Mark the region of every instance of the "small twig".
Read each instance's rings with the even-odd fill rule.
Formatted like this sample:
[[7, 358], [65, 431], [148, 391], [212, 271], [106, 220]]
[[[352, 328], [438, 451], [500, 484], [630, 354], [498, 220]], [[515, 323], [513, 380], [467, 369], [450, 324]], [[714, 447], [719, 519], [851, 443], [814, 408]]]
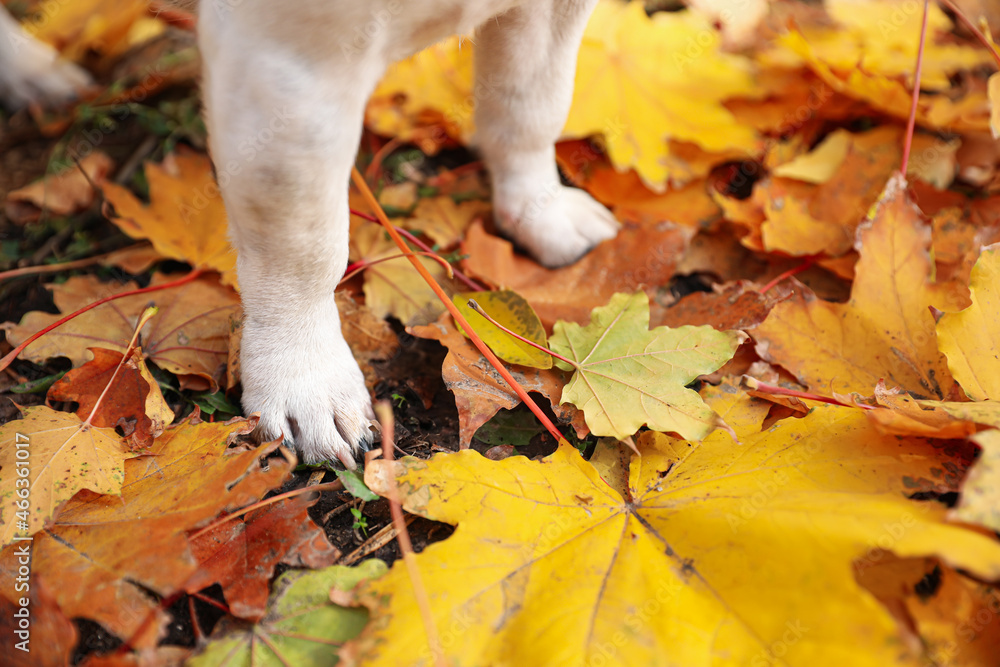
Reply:
[[820, 395], [809, 392], [799, 391], [765, 383], [749, 376], [743, 376], [743, 381], [749, 389], [762, 393], [779, 396], [786, 396], [836, 405], [847, 407], [853, 407], [868, 410], [875, 409], [871, 406], [855, 403], [846, 403], [835, 398]]
[[[435, 252], [432, 248], [410, 232], [401, 227], [395, 226], [396, 231], [405, 238], [423, 251], [433, 253]], [[454, 277], [469, 286], [472, 291], [485, 291], [484, 287], [472, 279], [468, 277], [457, 268], [453, 268]], [[380, 221], [375, 217], [365, 213], [350, 209], [350, 214], [361, 218], [367, 221], [379, 224]]]
[[997, 63], [998, 68], [1000, 68], [1000, 53], [990, 39], [984, 35], [981, 31], [960, 9], [952, 0], [939, 0], [946, 5], [986, 48]]
[[905, 177], [907, 169], [915, 127], [917, 110], [920, 92], [920, 84], [922, 72], [922, 65], [925, 48], [929, 6], [929, 0], [924, 0], [924, 4], [920, 37], [914, 76], [914, 81], [910, 113], [908, 118], [903, 150], [903, 154], [900, 169], [900, 173]]
[[808, 257], [800, 264], [778, 275], [762, 287], [759, 291], [760, 294], [765, 294], [772, 289], [785, 280], [805, 271], [812, 267], [816, 262], [816, 256]]
[[557, 442], [563, 443], [567, 442], [551, 421], [482, 340], [474, 331], [465, 318], [422, 263], [413, 255], [380, 206], [358, 170], [352, 168], [352, 179], [370, 207], [375, 211], [380, 222], [400, 249], [405, 253], [412, 264], [432, 289], [455, 320], [467, 330], [471, 341], [539, 420]]
[[115, 368], [111, 377], [106, 384], [102, 392], [94, 404], [86, 419], [81, 426], [81, 430], [86, 430], [93, 426], [93, 420], [122, 367], [130, 356], [136, 345], [141, 330], [150, 319], [158, 312], [158, 308], [153, 306], [145, 308], [134, 329], [133, 334], [121, 358]]
[[0, 370], [4, 369], [11, 364], [24, 349], [39, 338], [85, 312], [116, 299], [168, 289], [188, 283], [199, 277], [202, 273], [202, 269], [194, 269], [183, 277], [174, 281], [144, 288], [128, 291], [102, 298], [79, 309], [37, 332], [24, 341], [0, 360]]
[[[362, 260], [351, 265], [348, 270], [338, 283], [338, 287], [352, 278], [359, 273], [371, 267], [383, 262], [399, 259], [408, 257], [401, 253], [372, 260]], [[439, 263], [445, 270], [449, 278], [453, 278], [453, 273], [451, 265], [445, 260], [438, 255], [432, 252], [421, 252], [413, 252], [413, 254], [423, 256]]]
[[339, 479], [335, 481], [303, 487], [259, 501], [232, 513], [220, 518], [193, 534], [189, 536], [189, 540], [194, 540], [203, 534], [250, 512], [285, 499], [315, 491], [330, 491], [343, 489], [343, 484]]
[[402, 502], [394, 475], [393, 454], [394, 418], [391, 406], [387, 401], [380, 401], [375, 407], [382, 429], [382, 448], [384, 460], [388, 463], [384, 467], [385, 481], [392, 519], [401, 553], [422, 618], [430, 649], [436, 664], [440, 667], [447, 666], [427, 592], [422, 579], [405, 521], [402, 506]]
[[[391, 523], [382, 528], [356, 549], [336, 562], [337, 565], [350, 566], [367, 556], [390, 543], [396, 538], [397, 532], [393, 524]], [[410, 524], [417, 518], [411, 515], [406, 515], [406, 525]]]
[[470, 299], [466, 302], [468, 306], [483, 317], [489, 322], [507, 334], [575, 368], [580, 368], [578, 363], [560, 355], [549, 349], [509, 329], [498, 322], [484, 311], [474, 299]]
[[[99, 263], [121, 250], [117, 250], [86, 258], [66, 262], [47, 264], [41, 264], [0, 272], [0, 281], [20, 277], [65, 271], [88, 267]], [[149, 242], [141, 242], [122, 250], [147, 246]]]

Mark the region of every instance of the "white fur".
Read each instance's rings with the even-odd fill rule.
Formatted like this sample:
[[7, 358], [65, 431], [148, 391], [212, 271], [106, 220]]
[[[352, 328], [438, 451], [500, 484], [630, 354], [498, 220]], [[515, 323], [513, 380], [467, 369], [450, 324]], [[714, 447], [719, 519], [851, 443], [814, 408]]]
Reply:
[[336, 457], [352, 469], [357, 450], [368, 445], [373, 414], [363, 378], [341, 334], [333, 292], [347, 265], [348, 179], [359, 141], [366, 100], [389, 64], [452, 34], [476, 34], [476, 142], [492, 175], [498, 227], [547, 266], [567, 265], [618, 230], [613, 217], [585, 193], [560, 185], [553, 149], [570, 106], [578, 45], [594, 0], [302, 0], [286, 3], [269, 0], [202, 0], [199, 7], [199, 41], [205, 65], [203, 89], [212, 154], [229, 217], [232, 241], [239, 253], [238, 269], [245, 315], [242, 350], [243, 406], [249, 412], [261, 412], [260, 436], [295, 442], [308, 463]]
[[0, 104], [11, 109], [18, 109], [32, 102], [47, 104], [56, 104], [72, 98], [78, 90], [90, 83], [90, 77], [86, 72], [70, 62], [60, 60], [55, 50], [24, 33], [14, 19], [0, 6]]

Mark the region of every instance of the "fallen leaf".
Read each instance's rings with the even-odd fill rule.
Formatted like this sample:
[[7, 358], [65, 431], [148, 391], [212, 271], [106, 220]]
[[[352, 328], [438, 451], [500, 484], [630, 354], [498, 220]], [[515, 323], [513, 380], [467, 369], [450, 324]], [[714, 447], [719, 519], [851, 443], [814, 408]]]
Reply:
[[[370, 392], [374, 393], [374, 388], [379, 378], [372, 362], [391, 360], [400, 350], [399, 340], [392, 328], [384, 319], [376, 316], [367, 306], [359, 304], [346, 292], [338, 291], [335, 295], [336, 302], [340, 317], [342, 333], [350, 348], [364, 375], [366, 385]], [[233, 358], [232, 351], [229, 359]]]
[[[368, 224], [352, 230], [350, 242], [352, 260], [368, 264], [364, 271], [364, 285], [365, 303], [375, 317], [382, 319], [391, 315], [407, 325], [425, 323], [433, 320], [445, 310], [444, 306], [407, 258], [400, 256], [401, 252], [380, 225]], [[420, 261], [439, 282], [444, 279], [444, 271], [437, 262], [421, 257]]]
[[605, 0], [597, 5], [589, 21], [578, 56], [574, 97], [563, 135], [578, 138], [602, 133], [612, 165], [619, 169], [633, 167], [642, 179], [653, 190], [662, 190], [672, 175], [666, 166], [668, 138], [692, 142], [710, 151], [740, 150], [748, 153], [757, 149], [759, 140], [754, 130], [740, 124], [721, 103], [727, 98], [755, 96], [753, 69], [750, 59], [722, 52], [719, 38], [707, 16], [688, 11], [660, 12], [648, 17], [642, 5]]
[[109, 219], [133, 239], [148, 239], [162, 256], [190, 263], [196, 268], [210, 269], [221, 272], [223, 284], [236, 286], [236, 254], [229, 242], [224, 204], [213, 174], [211, 162], [206, 155], [187, 150], [181, 150], [167, 156], [161, 164], [147, 162], [145, 172], [149, 184], [150, 204], [145, 206], [128, 190], [114, 183], [103, 183], [104, 195], [114, 208], [116, 215]]
[[[23, 224], [38, 220], [44, 212], [60, 216], [67, 216], [84, 210], [92, 205], [96, 197], [95, 184], [101, 184], [105, 177], [114, 167], [114, 162], [104, 153], [96, 150], [75, 164], [56, 174], [47, 176], [22, 188], [9, 192], [6, 197], [8, 203], [7, 216], [16, 224]], [[31, 208], [19, 207], [16, 213], [11, 203], [29, 204]]]
[[[158, 385], [143, 362], [141, 349], [137, 348], [131, 352], [126, 362], [122, 364], [122, 353], [95, 347], [89, 349], [95, 358], [78, 368], [70, 371], [51, 387], [47, 395], [48, 400], [79, 402], [76, 416], [98, 427], [115, 428], [122, 419], [136, 424], [129, 437], [133, 450], [147, 446], [174, 420], [174, 414], [167, 404]], [[97, 412], [92, 414], [99, 399]]]
[[264, 506], [237, 519], [225, 522], [206, 532], [199, 532], [189, 540], [192, 553], [199, 563], [198, 577], [186, 582], [185, 589], [190, 594], [215, 583], [221, 585], [230, 612], [239, 619], [260, 620], [266, 612], [270, 581], [278, 564], [284, 564], [294, 567], [320, 568], [332, 565], [340, 556], [340, 551], [330, 544], [324, 532], [309, 518], [308, 509], [320, 499], [318, 493], [311, 500], [301, 495]]
[[[699, 445], [647, 431], [638, 440], [641, 456], [632, 456], [628, 498], [618, 495], [572, 447], [564, 446], [540, 463], [516, 456], [494, 463], [471, 451], [436, 456], [429, 461], [371, 462], [365, 476], [372, 489], [385, 493], [385, 470], [395, 471], [406, 511], [459, 526], [453, 536], [415, 556], [447, 659], [470, 664], [541, 664], [706, 665], [724, 654], [731, 664], [769, 664], [779, 657], [790, 665], [816, 661], [857, 665], [919, 665], [922, 658], [901, 641], [896, 621], [855, 580], [851, 561], [883, 539], [902, 557], [940, 553], [946, 561], [989, 580], [1000, 574], [1000, 545], [988, 536], [945, 522], [945, 509], [936, 503], [909, 501], [908, 479], [930, 476], [930, 468], [956, 462], [931, 442], [880, 435], [857, 409], [823, 406], [800, 419], [785, 419], [763, 432], [759, 431], [769, 404], [719, 391], [709, 401], [739, 433], [739, 443], [719, 430]], [[398, 562], [385, 577], [362, 586], [357, 598], [372, 610], [372, 622], [341, 654], [358, 658], [348, 664], [417, 664], [431, 660], [405, 568]]]
[[407, 230], [424, 232], [438, 248], [450, 248], [463, 238], [467, 228], [474, 219], [486, 217], [490, 211], [489, 203], [473, 200], [456, 203], [449, 195], [420, 199], [411, 217], [400, 221]]
[[991, 133], [995, 139], [1000, 138], [1000, 73], [995, 73], [989, 77], [988, 86], [988, 95], [991, 107], [990, 124]]
[[19, 567], [30, 562], [31, 542], [21, 542], [8, 546], [0, 554], [0, 631], [8, 642], [4, 658], [5, 667], [64, 667], [71, 664], [70, 659], [79, 636], [76, 627], [61, 611], [48, 589], [48, 585], [41, 578], [32, 576], [28, 586], [24, 587], [25, 579], [18, 580]]
[[584, 412], [588, 427], [596, 436], [611, 436], [621, 440], [632, 437], [643, 425], [655, 430], [675, 432], [688, 439], [701, 440], [722, 423], [696, 392], [685, 387], [700, 375], [713, 372], [729, 360], [747, 336], [741, 332], [719, 332], [707, 326], [660, 327], [649, 331], [649, 308], [646, 294], [638, 292], [633, 294], [615, 294], [607, 305], [593, 311], [590, 324], [584, 328], [575, 323], [557, 322], [549, 342], [553, 351], [569, 359], [571, 364], [556, 357], [555, 366], [574, 373], [562, 392], [561, 402], [573, 404]]
[[[474, 300], [480, 309], [501, 325], [544, 348], [547, 344], [547, 336], [540, 320], [529, 304], [516, 292], [509, 290], [470, 292], [456, 294], [453, 298], [453, 303], [479, 336], [500, 359], [510, 363], [541, 369], [552, 368], [551, 355], [514, 337], [496, 326], [467, 304]], [[463, 334], [467, 335], [461, 325], [457, 325]]]
[[2, 521], [1, 545], [8, 545], [17, 535], [29, 536], [38, 532], [64, 502], [83, 489], [116, 496], [121, 492], [124, 475], [124, 461], [136, 455], [127, 451], [118, 435], [110, 428], [86, 427], [76, 415], [55, 411], [43, 405], [22, 409], [24, 417], [0, 426], [0, 470], [6, 471], [0, 483], [0, 517]]
[[[476, 95], [496, 94], [489, 89], [474, 91], [473, 78], [472, 43], [455, 36], [422, 50], [406, 60], [394, 63], [387, 71], [373, 93], [366, 112], [366, 125], [378, 134], [397, 137], [404, 142], [421, 141], [428, 126], [440, 126], [439, 133], [467, 143], [473, 134]], [[428, 110], [436, 110], [427, 119], [421, 116]]]
[[1000, 339], [1000, 286], [1000, 244], [984, 248], [972, 272], [970, 285], [972, 305], [958, 313], [944, 313], [937, 324], [937, 338], [941, 352], [947, 357], [948, 367], [967, 395], [976, 400], [994, 399], [1000, 401], [1000, 351], [997, 346]]
[[257, 624], [223, 622], [200, 653], [184, 663], [193, 667], [216, 667], [234, 665], [253, 665], [257, 667], [286, 667], [290, 665], [335, 665], [337, 647], [358, 634], [368, 621], [368, 612], [363, 609], [341, 607], [330, 601], [330, 589], [347, 591], [364, 581], [381, 577], [387, 568], [379, 559], [371, 559], [354, 568], [335, 566], [315, 571], [287, 571], [279, 577], [269, 600], [267, 613]]
[[264, 471], [259, 459], [278, 449], [278, 441], [257, 448], [227, 453], [230, 441], [251, 431], [256, 422], [241, 419], [228, 423], [184, 423], [171, 428], [155, 440], [147, 455], [127, 461], [120, 497], [83, 492], [64, 504], [46, 530], [34, 536], [32, 572], [60, 584], [52, 592], [66, 615], [91, 619], [138, 648], [153, 646], [165, 630], [167, 616], [148, 592], [163, 598], [182, 589], [199, 568], [188, 547], [187, 532], [200, 527], [221, 512], [234, 510], [260, 499], [264, 493], [281, 485], [290, 476], [290, 462], [272, 458]]
[[[647, 187], [633, 169], [621, 172], [614, 169], [603, 154], [595, 149], [588, 140], [561, 141], [556, 147], [556, 158], [561, 169], [574, 184], [586, 190], [596, 199], [610, 208], [618, 220], [646, 225], [654, 225], [666, 221], [679, 225], [699, 229], [708, 227], [720, 219], [720, 209], [708, 194], [706, 182], [700, 178], [685, 179], [684, 185], [677, 185], [679, 178], [672, 178], [673, 185], [668, 186], [661, 192], [655, 192]], [[704, 170], [704, 176], [715, 163], [711, 162]]]
[[650, 304], [650, 318], [652, 326], [680, 327], [686, 325], [707, 325], [719, 330], [733, 330], [752, 329], [765, 319], [770, 310], [780, 299], [777, 289], [762, 295], [756, 284], [746, 281], [740, 281], [717, 286], [713, 292], [695, 292], [687, 295], [665, 308], [655, 303]]
[[883, 604], [896, 613], [901, 623], [912, 628], [922, 644], [929, 663], [957, 667], [975, 667], [990, 664], [1000, 648], [1000, 625], [993, 622], [1000, 600], [996, 586], [978, 582], [934, 558], [918, 558], [900, 559], [884, 549], [875, 563], [863, 558], [857, 566], [858, 582], [870, 589]]
[[[163, 291], [124, 297], [90, 310], [33, 342], [22, 353], [22, 358], [41, 363], [51, 358], [68, 357], [76, 367], [90, 360], [89, 348], [96, 346], [123, 352], [143, 311], [151, 303], [159, 307], [159, 313], [151, 318], [140, 334], [146, 358], [160, 367], [178, 375], [195, 375], [208, 381], [214, 390], [225, 368], [231, 319], [239, 310], [239, 297], [232, 289], [221, 285], [217, 277], [203, 276], [189, 283]], [[73, 276], [64, 283], [48, 285], [61, 315], [32, 311], [25, 315], [19, 324], [4, 323], [9, 343], [16, 345], [63, 316], [109, 295], [137, 289], [132, 282], [119, 286], [101, 282], [93, 276]], [[154, 274], [151, 284], [156, 285], [176, 279], [177, 275]]]
[[573, 265], [555, 270], [543, 268], [532, 260], [514, 253], [513, 247], [509, 242], [486, 233], [478, 223], [473, 223], [462, 245], [465, 255], [463, 268], [490, 283], [517, 292], [531, 305], [547, 329], [558, 320], [587, 322], [594, 307], [605, 305], [615, 292], [628, 292], [643, 288], [652, 294], [672, 277], [693, 231], [666, 223], [650, 226], [623, 225], [616, 238], [601, 244]]
[[45, 8], [39, 20], [27, 20], [24, 25], [28, 33], [56, 47], [67, 58], [78, 61], [91, 49], [107, 56], [121, 54], [136, 42], [129, 39], [132, 27], [150, 11], [146, 0], [77, 0], [71, 3], [55, 2], [45, 3]]
[[938, 351], [933, 318], [928, 307], [948, 301], [951, 294], [943, 287], [930, 282], [932, 266], [927, 250], [931, 233], [917, 208], [908, 200], [902, 178], [892, 178], [875, 213], [859, 230], [857, 275], [847, 304], [822, 303], [805, 288], [798, 289], [793, 298], [774, 307], [767, 318], [754, 332], [759, 355], [790, 370], [809, 388], [825, 392], [870, 394], [880, 379], [903, 388], [919, 398], [950, 398], [954, 385], [943, 356]]
[[959, 504], [952, 512], [953, 518], [960, 521], [984, 525], [995, 531], [1000, 531], [1000, 431], [992, 429], [970, 436], [971, 440], [980, 446], [982, 450], [980, 455], [964, 483]]
[[[468, 447], [474, 434], [501, 409], [512, 409], [520, 403], [520, 398], [471, 342], [458, 331], [449, 315], [444, 315], [434, 324], [410, 327], [407, 331], [415, 336], [438, 341], [450, 350], [442, 365], [442, 376], [448, 389], [454, 393], [459, 419], [459, 441], [462, 448]], [[542, 393], [552, 404], [553, 411], [561, 423], [570, 424], [581, 438], [587, 435], [582, 413], [570, 405], [559, 405], [559, 395], [569, 376], [556, 368], [544, 370], [521, 367], [508, 369], [514, 378], [526, 391]]]

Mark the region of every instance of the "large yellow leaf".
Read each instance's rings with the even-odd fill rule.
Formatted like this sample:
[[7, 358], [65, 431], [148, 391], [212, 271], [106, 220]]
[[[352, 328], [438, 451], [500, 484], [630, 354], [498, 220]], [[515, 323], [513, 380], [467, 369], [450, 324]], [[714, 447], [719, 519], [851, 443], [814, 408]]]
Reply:
[[29, 536], [40, 530], [61, 504], [82, 489], [104, 494], [120, 494], [124, 475], [124, 460], [137, 455], [129, 452], [113, 429], [84, 426], [80, 418], [70, 413], [57, 412], [45, 406], [36, 406], [24, 409], [24, 418], [8, 422], [0, 429], [0, 545], [8, 545], [16, 536]]
[[746, 336], [741, 332], [719, 332], [709, 326], [658, 327], [649, 331], [649, 302], [645, 292], [630, 294], [616, 293], [607, 305], [593, 310], [590, 324], [584, 327], [572, 322], [557, 322], [549, 342], [552, 350], [573, 362], [556, 359], [555, 363], [560, 369], [576, 371], [562, 392], [561, 403], [571, 403], [584, 411], [588, 428], [596, 435], [626, 439], [645, 425], [652, 429], [674, 432], [693, 440], [700, 440], [722, 423], [696, 392], [685, 387], [700, 375], [716, 371], [731, 358]]
[[740, 150], [749, 152], [758, 147], [758, 138], [752, 129], [740, 124], [721, 102], [730, 97], [756, 95], [750, 60], [721, 52], [719, 36], [706, 16], [692, 12], [658, 13], [649, 18], [642, 4], [606, 0], [598, 4], [587, 27], [579, 53], [573, 103], [563, 134], [574, 138], [603, 133], [611, 162], [618, 168], [633, 167], [647, 185], [661, 191], [669, 176], [667, 138], [692, 142], [710, 151]]
[[[739, 432], [740, 442], [719, 430], [698, 445], [649, 431], [639, 438], [640, 456], [632, 456], [627, 498], [620, 496], [569, 446], [538, 463], [518, 456], [494, 463], [471, 451], [397, 463], [398, 480], [408, 512], [459, 525], [451, 539], [428, 547], [416, 557], [442, 644], [452, 664], [485, 665], [790, 665], [843, 664], [872, 666], [921, 664], [889, 612], [855, 581], [852, 563], [881, 544], [902, 556], [940, 554], [945, 561], [988, 579], [1000, 576], [1000, 544], [990, 537], [944, 521], [946, 509], [938, 503], [908, 500], [937, 466], [965, 466], [931, 441], [880, 435], [858, 409], [819, 407], [802, 419], [786, 419], [760, 432], [768, 406], [731, 390], [715, 392], [709, 403]], [[363, 665], [432, 665], [406, 569], [398, 562], [386, 577], [362, 588], [361, 600], [372, 610], [373, 620], [349, 651]], [[376, 462], [365, 471], [368, 485], [384, 494], [386, 463]], [[925, 490], [954, 490], [943, 483]]]
[[110, 182], [101, 185], [105, 195], [118, 215], [110, 219], [132, 238], [150, 240], [157, 251], [165, 257], [187, 262], [196, 267], [220, 271], [224, 285], [236, 285], [236, 254], [229, 244], [224, 204], [208, 156], [188, 151], [181, 151], [167, 156], [161, 165], [146, 163], [145, 173], [149, 184], [150, 204], [145, 206], [127, 189]]
[[949, 368], [957, 381], [971, 398], [978, 400], [991, 399], [1000, 401], [1000, 243], [984, 248], [972, 272], [970, 285], [972, 305], [960, 312], [944, 314], [936, 325], [940, 349], [947, 358]]
[[[839, 25], [835, 27], [804, 27], [801, 32], [818, 58], [836, 70], [850, 71], [855, 69], [877, 74], [888, 79], [905, 79], [910, 87], [920, 41], [920, 33], [923, 14], [922, 5], [904, 0], [829, 0], [823, 4]], [[929, 4], [928, 9], [928, 35], [924, 49], [920, 87], [925, 90], [947, 90], [950, 86], [949, 75], [957, 71], [971, 69], [993, 61], [986, 49], [950, 43], [939, 39], [937, 35], [951, 32], [952, 23], [937, 4]]]
[[1000, 531], [1000, 430], [989, 429], [971, 437], [982, 449], [980, 456], [964, 484], [960, 503], [952, 515], [958, 520], [985, 525], [995, 531]]
[[938, 352], [934, 318], [928, 307], [945, 303], [953, 294], [931, 283], [932, 265], [928, 250], [931, 234], [918, 209], [908, 200], [901, 177], [892, 178], [871, 220], [863, 224], [859, 232], [860, 255], [850, 299], [847, 304], [824, 303], [802, 286], [794, 297], [776, 306], [754, 333], [760, 355], [791, 370], [803, 383], [817, 391], [870, 394], [880, 379], [925, 398], [949, 398], [955, 385], [943, 356]]

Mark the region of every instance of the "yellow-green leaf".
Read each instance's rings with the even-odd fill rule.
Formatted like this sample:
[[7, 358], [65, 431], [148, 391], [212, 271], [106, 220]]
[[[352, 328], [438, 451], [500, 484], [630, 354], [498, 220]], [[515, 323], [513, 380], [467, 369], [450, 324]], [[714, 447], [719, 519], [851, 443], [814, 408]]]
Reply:
[[576, 371], [564, 389], [561, 400], [584, 410], [587, 425], [595, 435], [623, 439], [632, 435], [643, 425], [655, 430], [675, 432], [688, 439], [701, 440], [720, 424], [718, 418], [696, 393], [685, 386], [701, 375], [715, 371], [730, 359], [746, 336], [741, 332], [719, 332], [709, 326], [658, 327], [649, 331], [649, 299], [642, 291], [632, 294], [615, 294], [607, 306], [594, 309], [590, 324], [584, 327], [574, 323], [556, 322], [549, 349], [575, 362], [575, 366], [556, 359], [558, 368]]
[[[517, 339], [501, 330], [469, 306], [468, 301], [472, 299], [492, 318], [507, 328], [542, 346], [547, 348], [547, 337], [540, 320], [528, 302], [512, 290], [459, 293], [453, 297], [453, 302], [481, 338], [500, 359], [519, 365], [542, 369], [552, 368], [552, 357], [547, 353]], [[461, 326], [457, 325], [464, 335], [469, 336]]]

